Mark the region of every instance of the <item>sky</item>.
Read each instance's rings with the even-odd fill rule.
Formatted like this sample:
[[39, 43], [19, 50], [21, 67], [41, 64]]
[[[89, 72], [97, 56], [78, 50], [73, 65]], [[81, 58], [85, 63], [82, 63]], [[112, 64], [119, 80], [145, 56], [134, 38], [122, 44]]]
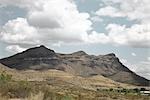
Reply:
[[119, 57], [120, 61], [130, 69], [140, 75], [150, 80], [150, 5], [150, 0], [0, 0], [0, 58], [4, 58], [32, 47], [43, 45], [60, 53], [71, 53], [77, 51], [82, 50], [89, 54], [99, 55], [111, 53], [115, 53], [117, 57]]

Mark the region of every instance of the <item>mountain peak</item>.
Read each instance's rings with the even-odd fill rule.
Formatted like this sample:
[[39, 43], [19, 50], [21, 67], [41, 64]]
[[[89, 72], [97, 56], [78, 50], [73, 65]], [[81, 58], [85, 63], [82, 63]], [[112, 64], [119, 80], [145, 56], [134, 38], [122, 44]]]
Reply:
[[43, 45], [40, 45], [40, 46], [27, 49], [25, 52], [28, 51], [33, 51], [31, 50], [35, 51], [46, 52], [46, 51], [53, 52], [55, 51], [53, 50], [52, 50]]
[[54, 51], [50, 49], [43, 45], [41, 45], [39, 46], [28, 49], [30, 50], [31, 49], [41, 50], [44, 49], [42, 50], [47, 50]]
[[20, 59], [31, 58], [35, 58], [48, 57], [52, 57], [56, 55], [54, 51], [54, 50], [49, 49], [43, 45], [41, 45], [37, 47], [30, 48], [22, 52], [9, 57], [10, 58], [16, 58]]
[[41, 57], [46, 56], [44, 57], [49, 56], [55, 55], [55, 51], [50, 49], [49, 49], [43, 45], [41, 45], [38, 47], [31, 48], [23, 52], [27, 54], [27, 55], [38, 56], [43, 56]]
[[47, 48], [43, 45], [38, 46], [41, 48]]

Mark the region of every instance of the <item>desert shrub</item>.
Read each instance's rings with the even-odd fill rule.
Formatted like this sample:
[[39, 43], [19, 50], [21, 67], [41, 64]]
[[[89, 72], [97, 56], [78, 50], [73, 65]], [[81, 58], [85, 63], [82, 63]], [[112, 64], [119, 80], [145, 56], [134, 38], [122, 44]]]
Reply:
[[128, 90], [124, 88], [123, 87], [122, 92], [127, 93], [128, 91]]
[[111, 89], [110, 87], [109, 91], [113, 91], [112, 87]]
[[144, 88], [140, 88], [140, 91], [146, 91], [146, 89]]
[[135, 88], [132, 90], [136, 93], [139, 93], [141, 91], [137, 88]]
[[24, 82], [20, 81], [18, 82], [8, 82], [4, 84], [0, 84], [0, 92], [2, 96], [6, 96], [12, 98], [23, 98], [29, 96], [32, 90], [32, 86], [31, 86], [28, 84]]
[[13, 76], [5, 73], [7, 72], [3, 71], [0, 75], [0, 82], [1, 84], [5, 83], [9, 81], [11, 81], [12, 77]]

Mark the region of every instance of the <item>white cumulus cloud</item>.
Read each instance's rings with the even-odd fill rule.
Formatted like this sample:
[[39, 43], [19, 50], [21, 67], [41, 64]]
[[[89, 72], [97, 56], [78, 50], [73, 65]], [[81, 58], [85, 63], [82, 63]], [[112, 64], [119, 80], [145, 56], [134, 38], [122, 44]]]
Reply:
[[9, 45], [11, 46], [7, 46], [6, 49], [8, 51], [14, 53], [21, 52], [27, 49], [25, 48], [23, 48], [18, 45]]
[[85, 43], [98, 43], [105, 44], [110, 42], [109, 39], [110, 38], [103, 33], [98, 33], [95, 31], [94, 30], [91, 34], [87, 34], [83, 36], [83, 39]]
[[[106, 14], [109, 15], [107, 16], [114, 17], [112, 16], [116, 17], [115, 16], [117, 17], [118, 13], [120, 16], [120, 13], [122, 17], [127, 17], [131, 20], [139, 20], [143, 22], [146, 22], [144, 21], [149, 20], [150, 16], [150, 5], [149, 7], [150, 1], [148, 0], [102, 0], [105, 4], [106, 6], [98, 10], [102, 11], [101, 10], [105, 13], [106, 12], [107, 14], [108, 9], [109, 7], [110, 12], [113, 12], [112, 14], [113, 14], [113, 16], [111, 15]], [[107, 15], [105, 14], [103, 14], [103, 15]], [[111, 7], [112, 6], [114, 7]]]
[[27, 13], [26, 18], [18, 18], [11, 20], [10, 20], [4, 25], [0, 34], [1, 36], [1, 40], [11, 44], [15, 43], [20, 45], [23, 44], [34, 44], [32, 45], [39, 44], [52, 44], [64, 43], [79, 42], [84, 41], [82, 36], [86, 35], [88, 30], [89, 31], [92, 29], [91, 24], [92, 26], [92, 22], [89, 20], [90, 16], [88, 13], [80, 13], [78, 10], [76, 5], [73, 0], [23, 0], [17, 0], [13, 1], [7, 0], [0, 0], [0, 4], [18, 6], [16, 7], [21, 7], [27, 10]]
[[113, 42], [120, 45], [126, 45], [134, 47], [139, 47], [143, 48], [144, 47], [150, 47], [150, 24], [145, 25], [137, 24], [134, 25], [129, 28], [128, 28], [125, 26], [124, 25], [122, 26], [115, 24], [109, 24], [106, 29], [108, 30], [109, 36], [112, 40], [112, 42]]
[[93, 22], [102, 22], [104, 20], [98, 16], [94, 16], [90, 18]]
[[[59, 44], [59, 46], [64, 43], [98, 43], [102, 44], [123, 45], [143, 48], [150, 47], [150, 12], [149, 14], [150, 9], [149, 4], [150, 4], [149, 0], [138, 0], [134, 1], [128, 0], [103, 0], [106, 6], [101, 8], [96, 11], [96, 16], [92, 17], [87, 13], [79, 12], [77, 6], [73, 0], [16, 0], [12, 1], [10, 0], [0, 0], [0, 4], [9, 6], [11, 5], [23, 8], [27, 11], [27, 15], [23, 18], [18, 18], [8, 21], [2, 28], [0, 35], [0, 40], [13, 45], [16, 44], [20, 45], [25, 44], [35, 45], [40, 44], [49, 44], [54, 45]], [[92, 22], [102, 22], [101, 16], [118, 17], [126, 17], [130, 20], [136, 20], [140, 22], [129, 27], [124, 26], [126, 25], [120, 25], [111, 23], [106, 26], [107, 33], [96, 32], [92, 27]]]
[[108, 36], [110, 39], [111, 43], [112, 43], [115, 45], [126, 45], [134, 47], [138, 47], [143, 48], [150, 47], [150, 10], [150, 0], [103, 0], [103, 1], [105, 5], [104, 7], [100, 8], [95, 12], [96, 16], [102, 17], [100, 16], [117, 17], [127, 18], [129, 21], [134, 20], [138, 22], [139, 23], [131, 25], [131, 27], [126, 27], [125, 25], [113, 24], [108, 24], [106, 28], [107, 31], [109, 35]]
[[36, 40], [37, 35], [38, 37], [37, 31], [34, 27], [30, 26], [25, 18], [18, 18], [16, 19], [8, 21], [4, 26], [3, 25], [2, 32], [1, 31], [0, 36], [1, 40], [7, 43], [11, 43], [10, 44], [14, 43], [14, 44], [16, 43], [21, 44], [19, 43], [26, 44], [34, 44], [38, 43], [38, 40]]
[[102, 16], [106, 16], [117, 17], [126, 17], [124, 16], [126, 15], [117, 9], [111, 6], [107, 6], [103, 8], [100, 8], [97, 12], [96, 10], [96, 15]]

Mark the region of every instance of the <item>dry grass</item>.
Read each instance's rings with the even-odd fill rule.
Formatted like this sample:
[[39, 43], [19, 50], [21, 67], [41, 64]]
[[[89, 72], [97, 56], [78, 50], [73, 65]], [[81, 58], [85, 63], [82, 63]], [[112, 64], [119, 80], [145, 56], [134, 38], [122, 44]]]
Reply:
[[39, 94], [32, 94], [25, 100], [44, 100], [44, 93], [42, 92], [37, 93]]
[[[11, 98], [11, 100], [149, 100], [150, 98], [148, 96], [132, 95], [122, 95], [117, 93], [109, 92], [104, 92], [106, 91], [101, 92], [97, 92], [86, 90], [77, 90], [69, 89], [71, 90], [67, 90], [67, 92], [68, 93], [59, 92], [60, 91], [55, 92], [57, 91], [51, 92], [53, 91], [47, 91], [43, 92], [39, 91], [39, 93], [30, 93], [32, 94], [27, 97], [23, 98], [20, 97], [16, 98], [17, 97]], [[0, 100], [10, 100], [10, 99], [9, 97], [5, 98], [2, 98], [1, 96]], [[64, 91], [65, 92], [66, 92], [66, 90]]]
[[65, 82], [73, 84], [79, 86], [83, 88], [90, 89], [96, 89], [98, 87], [109, 87], [107, 88], [111, 87], [115, 88], [120, 87], [132, 87], [131, 85], [119, 83], [112, 80], [99, 75], [91, 77], [88, 77], [84, 78], [79, 76], [75, 76], [71, 74], [61, 71], [57, 70], [52, 70], [38, 71], [31, 70], [21, 71], [11, 69], [2, 65], [0, 65], [0, 74], [2, 71], [6, 71], [9, 75], [12, 75], [12, 77], [14, 80], [18, 80], [18, 81], [22, 80], [31, 81], [46, 81], [50, 79], [55, 79], [65, 81]]
[[[16, 100], [150, 100], [149, 96], [144, 96], [136, 94], [131, 93], [129, 94], [122, 94], [117, 92], [111, 91], [109, 91], [109, 87], [110, 88], [122, 87], [126, 88], [127, 86], [128, 88], [133, 86], [131, 86], [126, 84], [122, 84], [117, 82], [115, 82], [102, 76], [96, 76], [84, 78], [82, 77], [76, 76], [60, 71], [56, 70], [38, 71], [34, 71], [30, 70], [26, 71], [19, 71], [10, 69], [3, 66], [4, 67], [0, 67], [0, 73], [4, 72], [5, 70], [6, 74], [12, 75], [12, 80], [8, 80], [0, 82], [0, 100], [11, 100], [9, 99]], [[108, 89], [108, 90], [103, 90], [104, 87]], [[97, 88], [101, 88], [98, 91]]]

